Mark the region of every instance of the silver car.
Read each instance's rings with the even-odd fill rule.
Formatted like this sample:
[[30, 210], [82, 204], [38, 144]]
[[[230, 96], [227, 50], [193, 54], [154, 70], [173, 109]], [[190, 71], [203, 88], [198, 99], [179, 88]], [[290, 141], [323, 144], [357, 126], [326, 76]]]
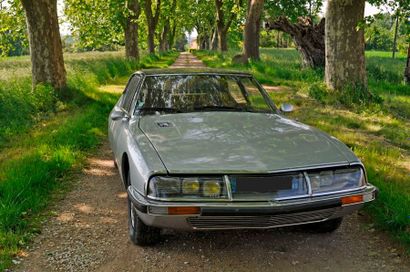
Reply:
[[338, 228], [344, 215], [349, 214], [375, 199], [377, 189], [368, 183], [364, 166], [348, 147], [335, 138], [307, 125], [295, 121], [283, 115], [292, 108], [288, 105], [277, 108], [261, 85], [249, 74], [240, 72], [220, 71], [209, 69], [201, 70], [166, 69], [138, 71], [132, 75], [123, 94], [109, 116], [109, 138], [115, 161], [128, 194], [129, 222], [129, 232], [132, 242], [138, 245], [146, 245], [158, 242], [161, 228], [188, 230], [260, 229], [307, 224], [309, 229], [319, 232], [331, 232]]

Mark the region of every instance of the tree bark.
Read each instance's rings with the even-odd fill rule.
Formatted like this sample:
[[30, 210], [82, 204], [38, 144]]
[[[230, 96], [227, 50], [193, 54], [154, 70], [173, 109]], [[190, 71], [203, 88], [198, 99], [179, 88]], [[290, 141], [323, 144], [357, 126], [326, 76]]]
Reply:
[[405, 71], [405, 82], [410, 85], [410, 42], [409, 45], [407, 55], [407, 61]]
[[155, 33], [159, 18], [161, 4], [161, 0], [157, 0], [156, 5], [154, 12], [152, 10], [152, 0], [145, 0], [145, 3], [144, 8], [147, 22], [148, 32], [148, 48], [150, 53], [155, 53]]
[[260, 30], [262, 10], [263, 11], [264, 0], [248, 0], [248, 10], [247, 15], [244, 32], [244, 57], [247, 59], [260, 60], [259, 52]]
[[59, 29], [57, 10], [57, 0], [39, 0], [35, 1], [29, 0], [22, 0], [22, 4], [25, 11], [28, 31], [29, 35], [30, 51], [32, 66], [32, 77], [33, 87], [40, 83], [49, 83], [56, 89], [63, 89], [66, 85], [66, 71], [64, 65], [62, 46]]
[[140, 7], [139, 0], [127, 0], [127, 7], [130, 13], [126, 19], [125, 32], [125, 44], [126, 58], [130, 59], [139, 60], [139, 51], [138, 30], [139, 26], [137, 21], [140, 15], [141, 8]]
[[359, 86], [367, 90], [367, 81], [365, 63], [365, 46], [364, 33], [363, 29], [359, 28], [359, 24], [364, 18], [365, 0], [328, 0], [326, 15], [325, 40], [326, 46], [326, 64], [325, 77], [328, 88], [336, 90], [341, 90], [345, 87], [350, 86]]
[[[301, 53], [304, 66], [313, 68], [318, 67], [325, 67], [325, 21], [323, 18], [316, 26], [309, 17], [305, 18], [299, 18], [297, 23], [292, 23], [285, 17], [279, 17], [278, 19], [266, 23], [266, 28], [281, 31], [289, 34], [293, 39], [300, 53]], [[279, 32], [277, 38], [277, 47], [282, 47], [281, 41]]]

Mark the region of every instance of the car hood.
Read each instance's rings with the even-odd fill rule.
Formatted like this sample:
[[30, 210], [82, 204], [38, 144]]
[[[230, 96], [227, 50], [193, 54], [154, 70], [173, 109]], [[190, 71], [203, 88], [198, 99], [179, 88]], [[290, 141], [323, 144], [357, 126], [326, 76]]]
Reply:
[[308, 126], [275, 114], [271, 114], [240, 112], [197, 112], [189, 113], [142, 116], [139, 121], [139, 127], [149, 139], [170, 174], [180, 173], [267, 173], [284, 170], [296, 169], [337, 164], [346, 164], [357, 159], [349, 149], [337, 140], [315, 129]]

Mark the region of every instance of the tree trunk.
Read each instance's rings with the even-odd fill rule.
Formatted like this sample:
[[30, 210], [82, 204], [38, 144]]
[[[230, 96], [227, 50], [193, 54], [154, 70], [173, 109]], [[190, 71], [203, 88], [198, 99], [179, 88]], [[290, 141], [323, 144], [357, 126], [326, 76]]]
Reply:
[[66, 71], [64, 65], [62, 46], [59, 29], [57, 11], [57, 0], [39, 0], [35, 1], [29, 0], [21, 0], [25, 11], [28, 31], [29, 35], [30, 51], [32, 66], [32, 77], [33, 87], [39, 83], [49, 83], [56, 89], [63, 89], [66, 85]]
[[158, 23], [159, 16], [161, 3], [161, 0], [157, 0], [156, 4], [156, 8], [153, 14], [152, 7], [152, 0], [145, 0], [144, 3], [145, 3], [144, 8], [147, 22], [148, 34], [148, 48], [150, 53], [155, 53], [155, 35], [156, 27]]
[[[316, 26], [309, 17], [305, 18], [299, 18], [297, 23], [292, 23], [285, 17], [280, 17], [274, 21], [271, 21], [266, 24], [266, 28], [282, 31], [290, 35], [293, 39], [300, 53], [301, 53], [304, 66], [313, 68], [318, 67], [325, 67], [325, 21], [323, 18]], [[277, 46], [281, 48], [280, 41], [280, 33], [278, 33], [277, 40]]]
[[397, 49], [397, 38], [398, 34], [399, 20], [399, 15], [397, 11], [396, 18], [395, 28], [394, 37], [393, 46], [392, 57], [394, 60], [395, 56]]
[[227, 38], [227, 34], [230, 26], [232, 22], [236, 15], [233, 13], [231, 13], [229, 18], [225, 20], [225, 15], [223, 9], [223, 0], [215, 0], [216, 14], [216, 24], [218, 35], [218, 49], [223, 52], [228, 50]]
[[138, 23], [137, 21], [139, 17], [141, 8], [140, 10], [139, 0], [128, 0], [127, 5], [127, 9], [128, 7], [130, 13], [126, 19], [125, 32], [125, 44], [126, 58], [130, 59], [139, 60], [139, 54], [138, 27]]
[[168, 49], [168, 41], [170, 29], [169, 20], [164, 24], [163, 30], [161, 34], [160, 45], [160, 51], [167, 51]]
[[328, 0], [326, 15], [325, 39], [326, 47], [326, 68], [325, 72], [326, 84], [330, 89], [341, 90], [345, 87], [350, 86], [359, 86], [367, 90], [367, 83], [365, 63], [365, 50], [364, 33], [363, 29], [358, 29], [358, 25], [364, 18], [365, 0], [358, 0], [354, 1], [348, 0]]
[[218, 49], [223, 52], [228, 51], [227, 38], [227, 32], [225, 32], [223, 28], [219, 28], [218, 26]]
[[407, 84], [410, 84], [410, 42], [409, 45], [407, 55], [407, 62], [405, 72], [405, 80]]
[[260, 60], [259, 52], [260, 30], [262, 10], [263, 11], [264, 0], [248, 0], [248, 10], [247, 17], [245, 25], [244, 34], [244, 55], [246, 59]]
[[173, 49], [175, 41], [175, 37], [176, 33], [177, 23], [175, 19], [174, 18], [174, 22], [171, 30], [169, 34], [168, 43], [168, 49]]
[[218, 49], [219, 39], [217, 30], [215, 29], [213, 32], [213, 33], [210, 44], [210, 49], [212, 50], [216, 50]]

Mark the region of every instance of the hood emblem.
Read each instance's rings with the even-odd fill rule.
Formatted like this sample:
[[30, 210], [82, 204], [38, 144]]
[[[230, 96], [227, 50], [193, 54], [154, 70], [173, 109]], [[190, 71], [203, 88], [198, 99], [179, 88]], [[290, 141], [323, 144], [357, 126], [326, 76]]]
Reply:
[[172, 123], [168, 122], [157, 122], [157, 124], [159, 127], [164, 128], [172, 127]]

